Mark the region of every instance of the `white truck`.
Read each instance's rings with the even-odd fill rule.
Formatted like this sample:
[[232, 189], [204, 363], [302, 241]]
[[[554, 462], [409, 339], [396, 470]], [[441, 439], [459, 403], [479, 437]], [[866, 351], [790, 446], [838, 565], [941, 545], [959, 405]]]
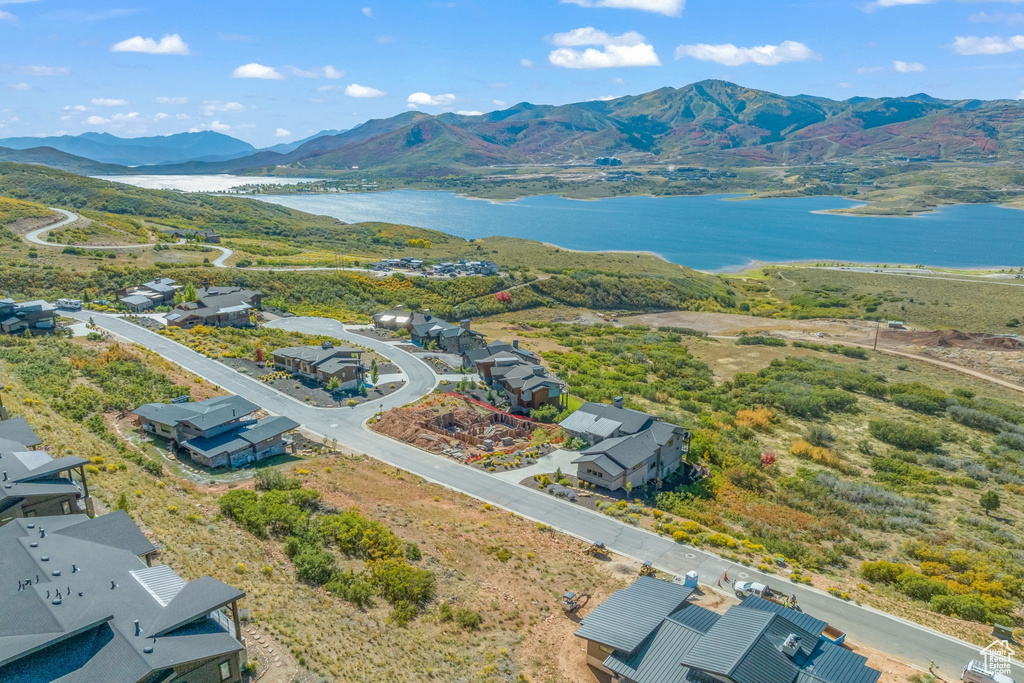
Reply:
[[[765, 584], [746, 581], [735, 581], [732, 587], [737, 597], [742, 599], [752, 595], [765, 599], [798, 611], [802, 611], [797, 604], [795, 595], [791, 597], [773, 590]], [[842, 631], [830, 625], [826, 625], [820, 636], [838, 645], [844, 643], [846, 634]], [[1000, 681], [995, 683], [1004, 683]]]
[[1014, 679], [1008, 676], [984, 668], [983, 664], [976, 661], [971, 661], [966, 666], [962, 672], [960, 679], [966, 683], [1015, 683]]

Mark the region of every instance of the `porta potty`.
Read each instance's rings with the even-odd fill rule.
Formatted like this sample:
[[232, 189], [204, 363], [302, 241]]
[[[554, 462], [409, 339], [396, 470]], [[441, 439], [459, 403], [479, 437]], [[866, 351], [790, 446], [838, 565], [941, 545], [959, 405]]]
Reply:
[[684, 581], [684, 585], [696, 589], [698, 586], [698, 573], [695, 571], [690, 571], [685, 574]]

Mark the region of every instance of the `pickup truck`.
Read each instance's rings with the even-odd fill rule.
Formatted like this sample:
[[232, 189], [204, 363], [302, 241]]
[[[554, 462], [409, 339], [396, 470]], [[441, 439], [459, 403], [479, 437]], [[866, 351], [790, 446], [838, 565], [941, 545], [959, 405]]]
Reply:
[[976, 661], [972, 661], [967, 664], [962, 673], [960, 679], [966, 683], [1015, 683], [1013, 679], [1008, 676], [984, 668], [983, 664]]

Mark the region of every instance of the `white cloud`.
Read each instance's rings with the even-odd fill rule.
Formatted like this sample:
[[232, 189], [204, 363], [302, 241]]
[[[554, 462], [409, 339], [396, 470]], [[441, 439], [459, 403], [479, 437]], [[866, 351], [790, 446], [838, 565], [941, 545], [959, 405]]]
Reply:
[[[564, 68], [585, 69], [623, 67], [658, 66], [660, 62], [652, 46], [645, 42], [645, 37], [634, 30], [617, 36], [589, 27], [585, 27], [552, 36], [551, 42], [560, 47], [549, 54], [549, 62], [555, 66]], [[591, 47], [581, 51], [572, 47], [596, 45], [603, 49]]]
[[128, 113], [122, 113], [116, 114], [110, 117], [112, 121], [119, 122], [125, 122], [134, 121], [139, 118], [139, 112], [130, 112]]
[[69, 105], [63, 107], [63, 111], [73, 111], [84, 112], [90, 109], [84, 105], [75, 105], [73, 106]]
[[417, 92], [408, 96], [407, 103], [409, 107], [427, 106], [431, 107], [448, 106], [452, 104], [456, 99], [454, 94], [449, 93], [445, 94], [431, 95], [424, 92]]
[[618, 98], [620, 96], [610, 95], [602, 95], [597, 98], [596, 97], [597, 101], [608, 101], [613, 100]]
[[872, 66], [870, 67], [860, 67], [856, 69], [856, 73], [861, 74], [875, 73], [886, 70], [884, 66]]
[[61, 76], [70, 74], [71, 70], [67, 67], [58, 67], [38, 65], [25, 65], [3, 64], [0, 67], [0, 71], [7, 73], [32, 76]]
[[600, 7], [626, 9], [632, 9], [662, 14], [668, 16], [681, 16], [686, 0], [560, 0], [564, 3], [575, 4], [584, 7]]
[[984, 11], [973, 15], [969, 18], [970, 22], [1003, 23], [1010, 25], [1020, 25], [1024, 24], [1024, 13], [1016, 13], [1010, 14], [1001, 12], [989, 13]]
[[288, 66], [288, 71], [293, 75], [304, 78], [318, 78], [339, 79], [343, 77], [345, 73], [344, 70], [339, 70], [330, 65], [326, 65], [323, 67], [319, 67], [308, 70], [304, 70], [293, 66]]
[[342, 86], [336, 85], [325, 85], [319, 86], [316, 90], [316, 92], [330, 92], [340, 90]]
[[924, 5], [933, 4], [941, 0], [874, 0], [863, 7], [863, 11], [871, 13], [875, 8], [884, 8], [900, 6], [915, 5]]
[[291, 133], [289, 130], [282, 128], [277, 128], [275, 131], [275, 136], [281, 138], [291, 137]]
[[355, 98], [371, 98], [382, 97], [386, 95], [386, 92], [372, 87], [352, 83], [345, 88], [344, 93], [347, 96]]
[[86, 123], [90, 125], [102, 125], [110, 123], [109, 119], [99, 116], [93, 115], [86, 118]]
[[9, 91], [27, 91], [32, 90], [32, 86], [27, 83], [6, 83], [2, 85], [2, 89]]
[[705, 44], [681, 45], [676, 48], [675, 54], [676, 58], [689, 57], [704, 61], [711, 61], [727, 66], [738, 66], [750, 63], [766, 66], [772, 66], [787, 62], [800, 62], [818, 58], [817, 54], [803, 43], [792, 41], [785, 41], [777, 45], [765, 45], [746, 48], [736, 46], [730, 43], [713, 45]]
[[238, 102], [214, 100], [215, 101], [203, 101], [203, 112], [205, 116], [209, 116], [216, 112], [223, 113], [236, 113], [245, 111], [246, 107]]
[[501, 100], [495, 99], [491, 102], [495, 105], [499, 107], [505, 107], [507, 103]]
[[908, 62], [897, 60], [893, 62], [893, 68], [896, 72], [903, 73], [907, 73], [922, 72], [926, 70], [926, 68], [924, 64], [917, 62]]
[[191, 128], [188, 132], [199, 132], [211, 130], [222, 133], [227, 133], [231, 131], [232, 127], [217, 120], [215, 120], [208, 124], [204, 124]]
[[4, 11], [0, 11], [0, 21], [16, 21], [18, 17], [8, 12]]
[[191, 118], [188, 114], [182, 113], [180, 113], [175, 115], [175, 119], [180, 120], [188, 120]]
[[984, 55], [1003, 54], [1024, 49], [1024, 35], [1018, 35], [1005, 38], [994, 36], [980, 38], [976, 36], [957, 36], [954, 41], [953, 46], [954, 51], [962, 55]]
[[606, 46], [610, 45], [623, 46], [635, 46], [645, 43], [645, 37], [635, 31], [631, 31], [618, 36], [614, 36], [593, 27], [584, 27], [567, 32], [554, 34], [551, 39], [552, 43], [559, 46], [578, 46], [595, 45]]
[[189, 99], [186, 97], [171, 97], [162, 96], [155, 98], [155, 102], [159, 104], [172, 105], [184, 105], [189, 103]]
[[529, 59], [524, 58], [520, 60], [521, 67], [522, 66], [526, 68], [529, 68], [533, 66], [533, 62]]
[[364, 16], [368, 17], [372, 17], [373, 13], [373, 11], [371, 7], [363, 7], [361, 11]]
[[125, 40], [112, 45], [110, 49], [113, 52], [133, 52], [160, 55], [179, 55], [184, 56], [190, 54], [188, 44], [183, 41], [179, 34], [164, 35], [159, 41], [149, 38], [145, 38], [140, 35]]
[[258, 79], [271, 80], [281, 80], [285, 77], [272, 67], [253, 62], [237, 67], [231, 74], [232, 78]]
[[483, 115], [483, 112], [474, 110], [461, 110], [456, 112], [458, 115], [467, 116], [479, 116]]
[[154, 120], [157, 121], [163, 120], [170, 117], [170, 115], [166, 113], [160, 112], [154, 116]]
[[106, 107], [114, 107], [125, 106], [129, 104], [128, 100], [109, 98], [92, 98], [90, 102], [93, 106]]

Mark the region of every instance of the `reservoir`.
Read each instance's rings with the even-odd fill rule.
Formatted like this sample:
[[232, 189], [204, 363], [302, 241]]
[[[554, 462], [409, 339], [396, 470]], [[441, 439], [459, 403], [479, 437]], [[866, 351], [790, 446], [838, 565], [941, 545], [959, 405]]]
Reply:
[[852, 201], [826, 197], [735, 201], [723, 196], [653, 197], [627, 197], [587, 201], [570, 200], [554, 196], [538, 196], [500, 203], [465, 198], [451, 193], [402, 190], [393, 192], [319, 195], [263, 195], [258, 198], [311, 213], [330, 215], [346, 222], [383, 221], [435, 229], [469, 239], [497, 235], [527, 238], [577, 250], [600, 251], [605, 250], [652, 251], [670, 261], [704, 271], [737, 270], [754, 262], [823, 261], [845, 261], [971, 268], [1024, 265], [1024, 211], [989, 205], [959, 205], [912, 217], [858, 217], [818, 213], [855, 205]]
[[[655, 252], [669, 261], [705, 271], [738, 270], [754, 262], [847, 261], [871, 264], [919, 264], [951, 268], [1018, 267], [1024, 264], [1024, 211], [992, 205], [959, 205], [912, 217], [858, 217], [827, 214], [822, 211], [853, 206], [854, 202], [832, 197], [755, 200], [735, 200], [726, 196], [626, 197], [588, 201], [571, 200], [552, 195], [528, 197], [508, 202], [477, 200], [446, 192], [402, 190], [385, 192], [340, 194], [258, 195], [254, 198], [312, 213], [332, 216], [346, 222], [381, 221], [434, 229], [468, 239], [491, 236], [511, 236], [547, 242], [569, 249], [594, 251], [611, 250]], [[277, 179], [216, 177], [178, 176], [190, 191], [217, 191], [243, 182], [260, 183]], [[131, 184], [152, 183], [152, 177], [142, 176], [110, 179]], [[175, 187], [176, 182], [167, 177], [162, 187]]]

